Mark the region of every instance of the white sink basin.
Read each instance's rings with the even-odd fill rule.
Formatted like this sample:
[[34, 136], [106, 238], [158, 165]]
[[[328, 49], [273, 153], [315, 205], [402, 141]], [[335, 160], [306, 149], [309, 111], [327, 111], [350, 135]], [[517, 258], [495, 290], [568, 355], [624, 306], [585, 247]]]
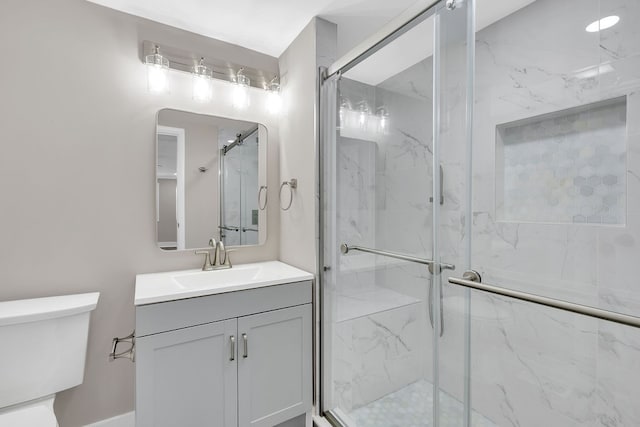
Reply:
[[181, 286], [186, 289], [196, 289], [206, 287], [211, 287], [228, 286], [234, 284], [240, 284], [248, 282], [253, 282], [260, 279], [261, 276], [265, 276], [265, 265], [243, 265], [230, 269], [211, 271], [201, 271], [177, 275], [172, 278]]
[[136, 275], [135, 300], [135, 305], [141, 305], [222, 293], [295, 282], [311, 280], [315, 277], [307, 272], [278, 261], [237, 265], [230, 269], [211, 271], [192, 270]]

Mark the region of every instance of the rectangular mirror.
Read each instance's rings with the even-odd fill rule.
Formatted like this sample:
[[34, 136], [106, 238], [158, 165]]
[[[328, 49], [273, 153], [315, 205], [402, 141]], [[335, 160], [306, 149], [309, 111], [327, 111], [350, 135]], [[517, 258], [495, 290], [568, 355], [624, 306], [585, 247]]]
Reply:
[[256, 245], [263, 244], [266, 239], [266, 164], [267, 128], [261, 124], [169, 109], [163, 109], [158, 113], [156, 139], [156, 206], [157, 242], [160, 248], [167, 250], [182, 250], [208, 247], [210, 239], [222, 240], [226, 246]]

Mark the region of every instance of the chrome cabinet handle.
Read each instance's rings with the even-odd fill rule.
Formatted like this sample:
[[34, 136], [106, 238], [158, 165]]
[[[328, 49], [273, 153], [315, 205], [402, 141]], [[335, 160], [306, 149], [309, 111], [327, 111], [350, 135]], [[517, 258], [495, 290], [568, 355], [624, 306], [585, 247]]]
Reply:
[[242, 334], [243, 344], [243, 358], [247, 358], [248, 356], [248, 337], [246, 333], [244, 333]]
[[230, 361], [234, 361], [235, 359], [235, 336], [231, 335], [230, 338]]

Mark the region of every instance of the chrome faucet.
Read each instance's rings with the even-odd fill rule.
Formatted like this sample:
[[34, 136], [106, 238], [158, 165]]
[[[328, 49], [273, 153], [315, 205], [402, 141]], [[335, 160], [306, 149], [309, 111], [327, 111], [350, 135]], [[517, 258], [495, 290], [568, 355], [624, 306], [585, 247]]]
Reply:
[[231, 260], [228, 253], [232, 250], [226, 250], [223, 241], [218, 241], [214, 238], [210, 238], [209, 243], [210, 249], [194, 251], [196, 255], [205, 255], [202, 271], [209, 271], [232, 268]]

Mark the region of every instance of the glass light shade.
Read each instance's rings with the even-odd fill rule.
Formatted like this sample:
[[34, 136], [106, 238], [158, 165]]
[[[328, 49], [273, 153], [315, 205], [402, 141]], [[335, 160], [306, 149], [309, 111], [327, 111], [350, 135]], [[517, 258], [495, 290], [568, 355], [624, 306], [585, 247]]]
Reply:
[[389, 128], [389, 115], [387, 111], [384, 107], [380, 107], [377, 111], [378, 128], [378, 132], [381, 134], [388, 134]]
[[160, 54], [157, 46], [155, 52], [156, 53], [145, 56], [145, 62], [147, 69], [148, 88], [151, 93], [163, 93], [167, 91], [168, 87], [169, 60]]
[[249, 106], [250, 103], [249, 92], [250, 79], [243, 74], [243, 70], [242, 69], [237, 72], [236, 78], [236, 83], [235, 87], [233, 91], [233, 97], [232, 102], [234, 107], [239, 109], [243, 109]]
[[204, 65], [204, 58], [201, 58], [199, 65], [194, 67], [193, 78], [193, 99], [200, 102], [207, 102], [211, 101], [213, 92], [212, 83], [213, 72], [210, 68]]
[[266, 107], [268, 112], [272, 114], [279, 114], [282, 108], [282, 101], [280, 93], [280, 84], [271, 82], [267, 89], [268, 92], [266, 102]]

